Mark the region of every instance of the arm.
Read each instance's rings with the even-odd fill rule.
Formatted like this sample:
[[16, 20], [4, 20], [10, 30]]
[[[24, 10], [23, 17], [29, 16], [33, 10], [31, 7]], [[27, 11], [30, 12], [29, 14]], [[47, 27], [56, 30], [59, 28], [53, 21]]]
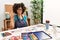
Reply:
[[28, 20], [26, 20], [27, 24], [28, 26]]

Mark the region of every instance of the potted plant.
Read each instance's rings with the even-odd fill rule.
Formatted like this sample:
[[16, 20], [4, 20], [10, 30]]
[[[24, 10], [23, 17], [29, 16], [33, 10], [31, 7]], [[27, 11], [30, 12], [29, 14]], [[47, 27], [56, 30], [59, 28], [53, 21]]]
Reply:
[[41, 10], [42, 8], [41, 4], [41, 0], [32, 0], [31, 3], [31, 10], [33, 14], [33, 19], [35, 24], [37, 24], [41, 22], [41, 12], [42, 14]]

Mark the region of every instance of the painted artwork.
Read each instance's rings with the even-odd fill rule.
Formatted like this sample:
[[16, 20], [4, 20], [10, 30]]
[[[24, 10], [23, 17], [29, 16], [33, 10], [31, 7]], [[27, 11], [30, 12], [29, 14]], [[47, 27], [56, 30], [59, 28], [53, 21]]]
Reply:
[[[47, 38], [52, 39], [52, 37], [43, 31], [35, 31], [37, 32], [32, 32], [26, 33], [22, 33], [22, 39], [25, 40], [43, 40], [45, 38], [46, 39]], [[43, 37], [43, 38], [42, 39], [42, 37]]]

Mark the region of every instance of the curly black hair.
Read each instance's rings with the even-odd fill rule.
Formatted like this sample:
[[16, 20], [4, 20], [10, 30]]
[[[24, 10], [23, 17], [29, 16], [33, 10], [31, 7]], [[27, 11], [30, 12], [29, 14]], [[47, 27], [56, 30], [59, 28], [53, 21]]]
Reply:
[[26, 8], [24, 4], [22, 3], [15, 3], [13, 6], [13, 11], [16, 15], [17, 13], [18, 8], [20, 8], [21, 6], [22, 10], [22, 14], [25, 12]]

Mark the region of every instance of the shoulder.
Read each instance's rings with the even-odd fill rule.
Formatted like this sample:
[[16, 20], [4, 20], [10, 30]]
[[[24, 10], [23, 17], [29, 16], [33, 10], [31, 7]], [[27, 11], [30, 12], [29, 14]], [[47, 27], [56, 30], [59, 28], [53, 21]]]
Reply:
[[14, 17], [17, 17], [19, 15], [14, 15]]
[[25, 15], [22, 16], [25, 18], [27, 18], [27, 16]]
[[27, 17], [28, 16], [24, 15], [24, 18], [27, 19]]

